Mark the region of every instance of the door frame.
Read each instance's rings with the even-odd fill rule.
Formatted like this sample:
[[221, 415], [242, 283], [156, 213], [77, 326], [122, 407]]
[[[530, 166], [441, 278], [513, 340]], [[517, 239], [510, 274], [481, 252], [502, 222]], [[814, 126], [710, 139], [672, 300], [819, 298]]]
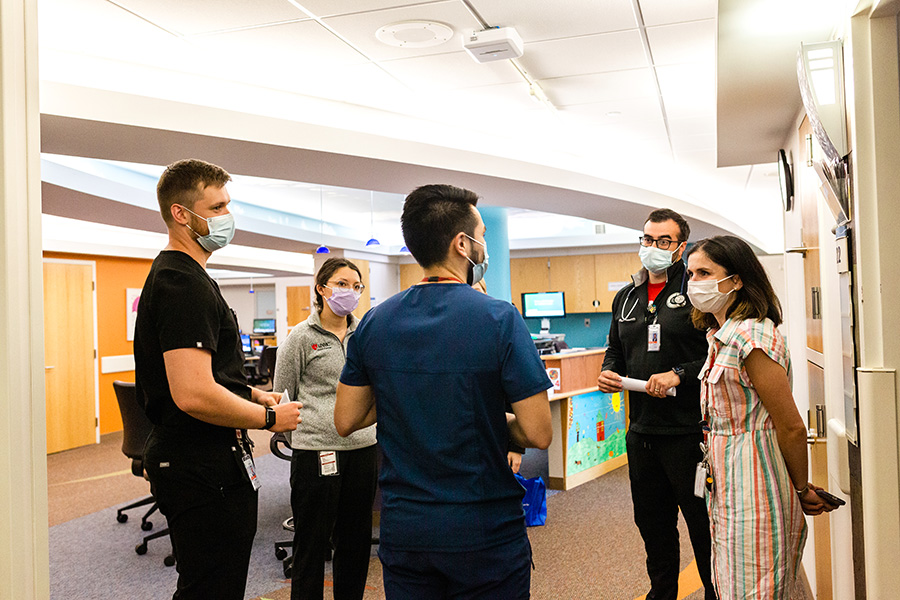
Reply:
[[[99, 396], [99, 360], [97, 292], [97, 270], [95, 261], [87, 260], [48, 258], [43, 258], [41, 263], [56, 263], [76, 265], [90, 266], [92, 270], [92, 310], [93, 342], [94, 354], [93, 359], [94, 393], [95, 435], [95, 443], [100, 444], [100, 434], [99, 411], [100, 407]], [[46, 290], [44, 294], [46, 297]]]

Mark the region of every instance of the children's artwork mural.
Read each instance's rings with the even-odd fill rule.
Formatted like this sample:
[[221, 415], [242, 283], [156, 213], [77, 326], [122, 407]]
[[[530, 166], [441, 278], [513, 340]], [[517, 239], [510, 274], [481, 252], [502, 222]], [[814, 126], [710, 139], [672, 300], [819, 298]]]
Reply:
[[608, 394], [599, 391], [573, 396], [569, 404], [566, 462], [566, 475], [570, 476], [600, 464], [625, 453], [626, 418], [622, 393]]

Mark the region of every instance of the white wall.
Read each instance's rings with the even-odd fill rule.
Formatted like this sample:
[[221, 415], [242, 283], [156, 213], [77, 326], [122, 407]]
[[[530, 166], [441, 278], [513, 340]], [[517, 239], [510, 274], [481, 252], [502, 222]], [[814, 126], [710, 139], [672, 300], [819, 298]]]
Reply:
[[[252, 333], [254, 318], [275, 318], [275, 296], [276, 288], [273, 282], [263, 285], [253, 284], [254, 293], [250, 294], [250, 285], [246, 283], [230, 283], [226, 281], [220, 281], [219, 284], [222, 294], [226, 301], [238, 316], [238, 320], [242, 333]], [[270, 296], [273, 308], [271, 316], [258, 314], [257, 305], [260, 294]]]

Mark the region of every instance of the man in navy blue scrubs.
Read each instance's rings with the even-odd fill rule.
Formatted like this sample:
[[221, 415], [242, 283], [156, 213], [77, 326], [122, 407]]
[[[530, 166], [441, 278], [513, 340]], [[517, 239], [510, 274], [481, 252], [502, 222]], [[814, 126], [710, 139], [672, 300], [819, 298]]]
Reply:
[[[426, 274], [421, 282], [383, 302], [364, 317], [349, 344], [348, 355], [337, 393], [335, 425], [342, 436], [375, 422], [384, 460], [379, 480], [383, 495], [379, 552], [387, 600], [433, 598], [526, 599], [530, 593], [531, 552], [525, 528], [522, 504], [523, 492], [507, 463], [507, 443], [511, 438], [521, 446], [547, 448], [552, 435], [547, 389], [552, 386], [521, 316], [512, 305], [477, 292], [469, 286], [482, 278], [488, 262], [484, 227], [473, 192], [447, 185], [426, 185], [415, 190], [406, 198], [401, 222], [406, 245]], [[510, 401], [513, 413], [504, 409]]]

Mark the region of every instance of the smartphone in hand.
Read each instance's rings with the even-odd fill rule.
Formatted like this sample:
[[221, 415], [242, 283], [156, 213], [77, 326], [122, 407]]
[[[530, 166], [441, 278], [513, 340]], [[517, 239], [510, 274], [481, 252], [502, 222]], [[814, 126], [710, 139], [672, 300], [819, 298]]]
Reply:
[[822, 489], [818, 489], [814, 491], [818, 495], [829, 504], [837, 507], [845, 505], [846, 503], [844, 500]]

